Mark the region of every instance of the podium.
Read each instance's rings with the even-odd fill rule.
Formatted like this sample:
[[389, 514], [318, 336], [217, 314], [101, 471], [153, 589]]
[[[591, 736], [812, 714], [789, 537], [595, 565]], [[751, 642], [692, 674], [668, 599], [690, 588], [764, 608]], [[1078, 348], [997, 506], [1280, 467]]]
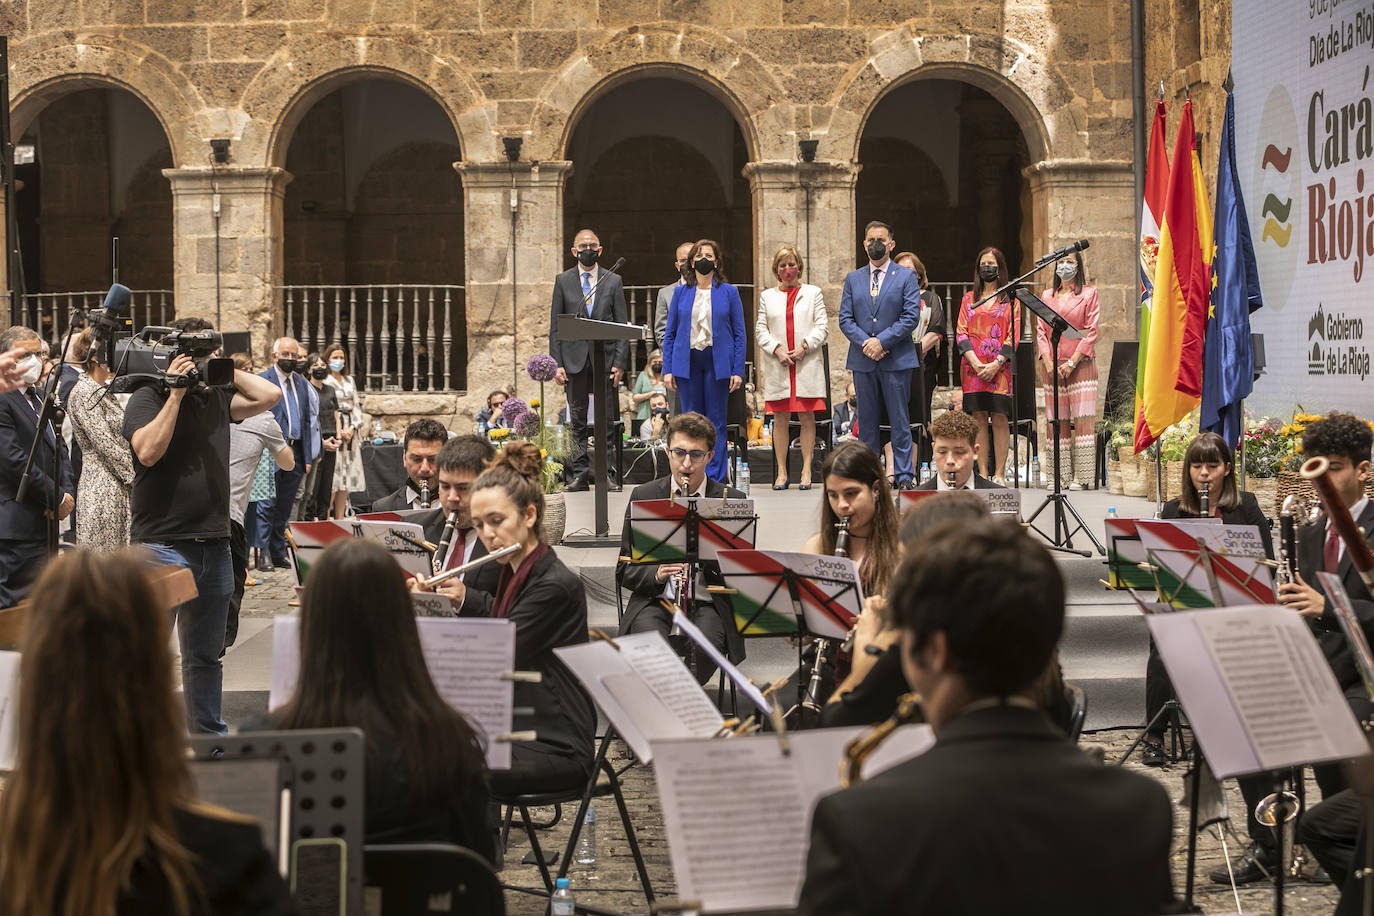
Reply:
[[[576, 535], [565, 537], [564, 545], [584, 547], [617, 546], [620, 539], [610, 537], [608, 524], [606, 447], [609, 424], [607, 397], [594, 395], [593, 437], [594, 445], [591, 449], [591, 465], [594, 481], [595, 533], [591, 535]], [[598, 320], [563, 313], [558, 316], [557, 333], [560, 340], [586, 340], [599, 344], [590, 346], [593, 379], [602, 380], [608, 376], [603, 342], [614, 340], [638, 340], [647, 338], [649, 331], [643, 326]], [[594, 393], [605, 390], [594, 386]]]

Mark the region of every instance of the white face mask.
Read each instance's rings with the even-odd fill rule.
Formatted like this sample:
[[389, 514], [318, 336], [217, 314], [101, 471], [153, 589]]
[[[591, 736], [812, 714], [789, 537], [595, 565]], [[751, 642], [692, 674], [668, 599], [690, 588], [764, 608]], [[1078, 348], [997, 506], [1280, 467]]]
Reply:
[[1056, 267], [1056, 272], [1060, 278], [1066, 281], [1072, 279], [1077, 273], [1077, 265], [1072, 262], [1059, 262]]
[[16, 367], [21, 373], [21, 377], [24, 384], [31, 386], [37, 383], [41, 374], [41, 362], [37, 356], [29, 356], [19, 361]]

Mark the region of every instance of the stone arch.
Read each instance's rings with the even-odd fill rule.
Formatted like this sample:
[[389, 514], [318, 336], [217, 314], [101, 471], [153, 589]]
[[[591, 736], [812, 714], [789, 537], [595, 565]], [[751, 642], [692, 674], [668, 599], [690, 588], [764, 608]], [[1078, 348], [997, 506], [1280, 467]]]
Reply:
[[876, 38], [872, 43], [870, 57], [837, 89], [829, 134], [820, 138], [820, 157], [855, 161], [866, 121], [883, 97], [896, 87], [917, 79], [939, 78], [963, 81], [985, 90], [1009, 112], [1023, 131], [1032, 163], [1047, 159], [1079, 159], [1087, 156], [1086, 134], [1072, 105], [1074, 94], [1055, 69], [1038, 57], [1034, 48], [1011, 38], [979, 34], [917, 35], [909, 25]]
[[242, 108], [246, 118], [237, 155], [270, 166], [282, 166], [295, 128], [314, 102], [348, 82], [375, 77], [394, 79], [416, 88], [438, 104], [454, 127], [464, 159], [498, 159], [498, 136], [490, 108], [478, 87], [466, 74], [446, 60], [408, 44], [387, 39], [368, 37], [319, 43], [302, 38], [277, 51], [245, 89]]
[[93, 36], [74, 43], [51, 38], [22, 43], [10, 55], [13, 79], [12, 135], [20, 138], [43, 109], [67, 93], [89, 88], [120, 88], [128, 91], [145, 104], [161, 124], [178, 166], [200, 165], [209, 157], [208, 136], [198, 118], [205, 106], [195, 86], [152, 49], [113, 36]]
[[629, 81], [650, 77], [667, 77], [687, 80], [720, 100], [740, 126], [751, 160], [794, 156], [791, 138], [796, 133], [792, 109], [785, 92], [772, 73], [750, 53], [723, 33], [692, 27], [653, 26], [629, 28], [587, 48], [583, 54], [565, 63], [545, 85], [537, 100], [527, 147], [531, 159], [563, 159], [579, 116], [607, 92]]

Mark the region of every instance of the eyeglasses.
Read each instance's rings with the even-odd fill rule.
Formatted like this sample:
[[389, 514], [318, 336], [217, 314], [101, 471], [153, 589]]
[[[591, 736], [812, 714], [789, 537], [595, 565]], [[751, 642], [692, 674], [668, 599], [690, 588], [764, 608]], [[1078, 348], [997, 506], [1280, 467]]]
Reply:
[[703, 450], [687, 450], [679, 448], [672, 448], [667, 451], [671, 457], [679, 461], [689, 459], [691, 463], [697, 463], [703, 461], [713, 453]]
[[583, 250], [593, 250], [599, 248], [600, 246], [598, 242], [587, 242], [576, 245], [576, 249], [580, 251]]

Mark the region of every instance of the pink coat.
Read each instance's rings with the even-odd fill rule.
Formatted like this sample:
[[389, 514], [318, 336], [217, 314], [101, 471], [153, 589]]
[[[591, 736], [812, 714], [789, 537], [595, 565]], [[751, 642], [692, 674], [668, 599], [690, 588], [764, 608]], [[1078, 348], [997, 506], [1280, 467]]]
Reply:
[[[1094, 287], [1084, 286], [1079, 294], [1074, 294], [1070, 285], [1064, 285], [1057, 296], [1050, 290], [1044, 290], [1041, 298], [1075, 327], [1082, 329], [1084, 336], [1080, 339], [1061, 338], [1059, 346], [1059, 360], [1066, 361], [1078, 354], [1078, 359], [1093, 358], [1100, 313], [1097, 291]], [[1049, 328], [1044, 322], [1037, 320], [1038, 353], [1047, 358], [1050, 353], [1050, 339]]]

